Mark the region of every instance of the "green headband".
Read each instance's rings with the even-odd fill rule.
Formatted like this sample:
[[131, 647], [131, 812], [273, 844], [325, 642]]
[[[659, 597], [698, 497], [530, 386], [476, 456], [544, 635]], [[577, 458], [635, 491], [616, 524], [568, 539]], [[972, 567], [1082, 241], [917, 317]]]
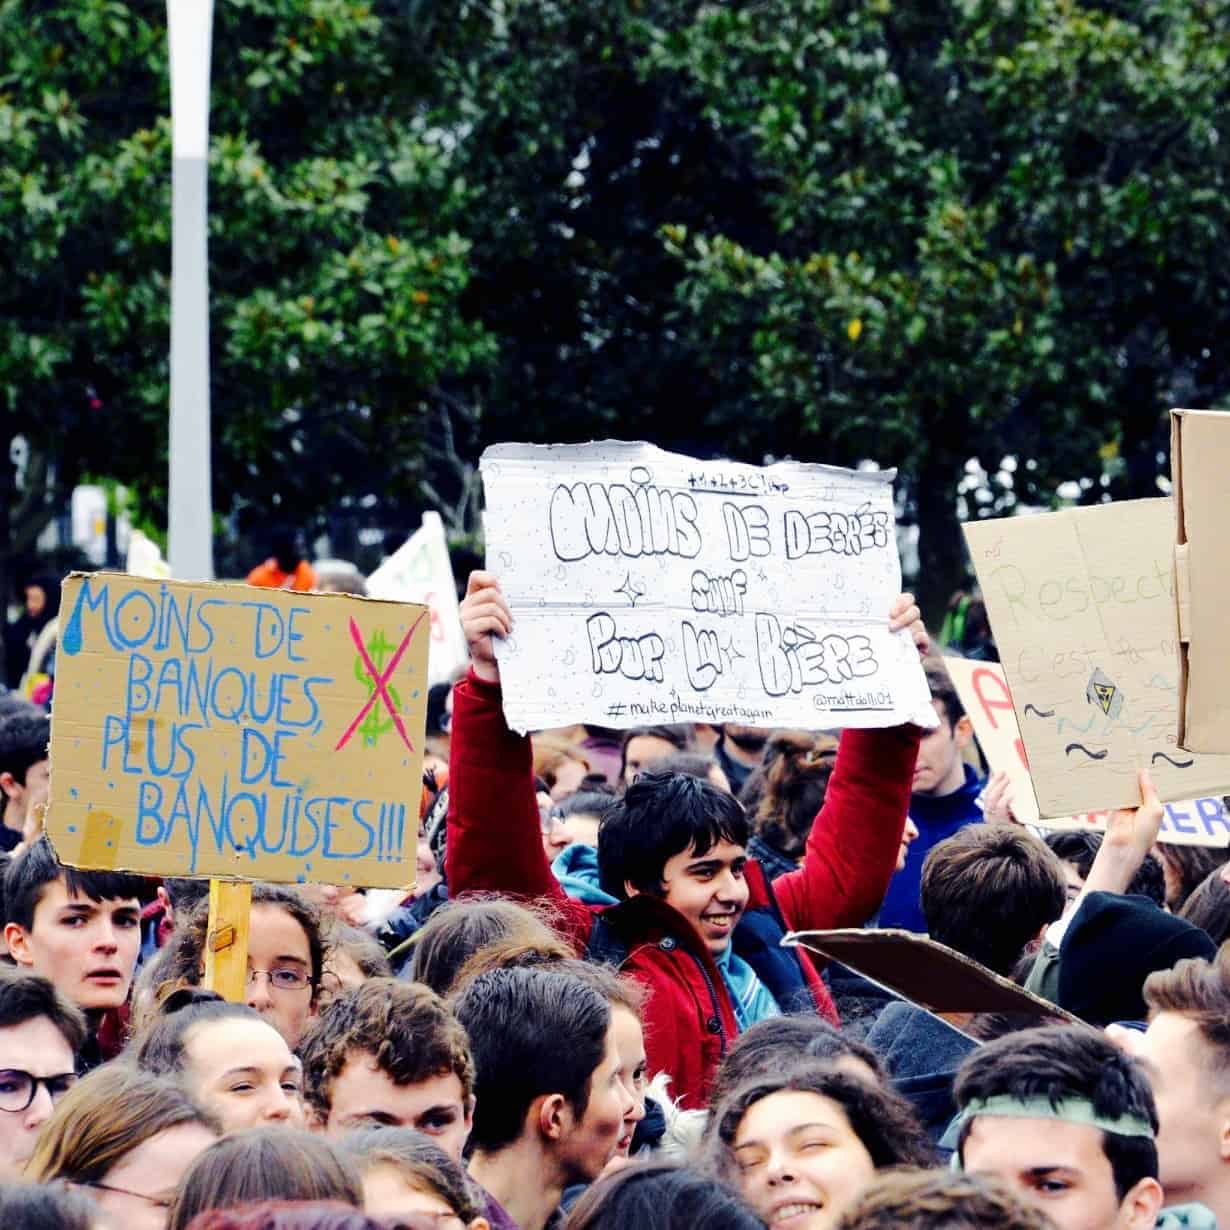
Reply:
[[950, 1124], [941, 1141], [941, 1146], [953, 1150], [953, 1167], [959, 1168], [958, 1147], [962, 1130], [967, 1123], [978, 1116], [1013, 1117], [1057, 1120], [1089, 1126], [1111, 1134], [1154, 1140], [1155, 1133], [1148, 1120], [1138, 1114], [1111, 1118], [1100, 1115], [1089, 1100], [1076, 1098], [1053, 1102], [1047, 1097], [1019, 1098], [1009, 1095], [1001, 1095], [986, 1099], [970, 1101]]

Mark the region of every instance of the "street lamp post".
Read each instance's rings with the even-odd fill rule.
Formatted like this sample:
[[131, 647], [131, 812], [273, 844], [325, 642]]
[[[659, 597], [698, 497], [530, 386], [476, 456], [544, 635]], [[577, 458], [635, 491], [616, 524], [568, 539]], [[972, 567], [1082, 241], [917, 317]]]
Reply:
[[213, 578], [210, 416], [207, 212], [209, 96], [213, 0], [167, 0], [171, 87], [172, 149], [172, 259], [169, 442], [169, 563], [173, 577], [205, 581]]

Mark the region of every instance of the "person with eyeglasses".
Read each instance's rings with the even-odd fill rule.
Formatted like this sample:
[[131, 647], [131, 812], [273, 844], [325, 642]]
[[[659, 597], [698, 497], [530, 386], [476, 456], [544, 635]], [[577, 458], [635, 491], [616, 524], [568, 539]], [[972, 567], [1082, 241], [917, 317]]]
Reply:
[[86, 1020], [80, 1010], [59, 994], [49, 980], [36, 975], [0, 968], [0, 1182], [19, 1178], [57, 1101], [76, 1083], [76, 1061], [87, 1034]]
[[198, 1156], [219, 1138], [219, 1124], [174, 1084], [121, 1061], [108, 1064], [81, 1080], [64, 1098], [46, 1127], [24, 1176], [34, 1184], [60, 1180], [85, 1191], [101, 1209], [108, 1223], [129, 1230], [164, 1230], [181, 1179]]
[[[280, 1033], [291, 1050], [297, 1049], [309, 1021], [316, 1015], [326, 952], [319, 911], [296, 890], [283, 885], [259, 884], [253, 885], [248, 960], [247, 1004]], [[181, 934], [174, 938], [163, 980], [156, 989], [156, 999], [183, 986], [199, 986], [203, 978], [208, 907], [197, 909]]]
[[171, 994], [163, 1004], [161, 1017], [151, 1024], [137, 1046], [136, 1064], [145, 1071], [172, 1078], [200, 1104], [216, 1116], [225, 1134], [253, 1127], [301, 1127], [305, 1123], [302, 1096], [302, 1066], [273, 1025], [247, 1005], [227, 1002], [214, 992], [197, 988], [184, 988]]

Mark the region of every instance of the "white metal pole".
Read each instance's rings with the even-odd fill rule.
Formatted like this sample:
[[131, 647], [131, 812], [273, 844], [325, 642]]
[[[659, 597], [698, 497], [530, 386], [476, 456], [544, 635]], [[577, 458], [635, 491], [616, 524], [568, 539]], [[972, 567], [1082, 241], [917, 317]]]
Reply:
[[172, 252], [169, 455], [169, 564], [173, 576], [185, 580], [213, 579], [210, 421], [207, 208], [209, 94], [213, 0], [167, 0], [170, 59], [173, 162], [172, 169]]

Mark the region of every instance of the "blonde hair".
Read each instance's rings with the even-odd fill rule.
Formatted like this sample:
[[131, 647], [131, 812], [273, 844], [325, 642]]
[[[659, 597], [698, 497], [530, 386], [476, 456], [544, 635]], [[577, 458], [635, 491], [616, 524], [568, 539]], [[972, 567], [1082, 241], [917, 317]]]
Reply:
[[45, 1183], [58, 1179], [80, 1184], [101, 1181], [113, 1167], [140, 1145], [163, 1132], [183, 1124], [198, 1124], [220, 1135], [221, 1126], [174, 1083], [144, 1072], [125, 1061], [117, 1061], [96, 1070], [71, 1089], [62, 1099], [42, 1133], [24, 1175], [30, 1182]]
[[587, 774], [593, 770], [592, 762], [582, 748], [558, 736], [546, 735], [538, 735], [532, 739], [533, 761], [533, 768], [535, 776], [542, 779], [550, 789], [555, 786], [559, 770], [566, 762], [571, 761], [581, 764]]

